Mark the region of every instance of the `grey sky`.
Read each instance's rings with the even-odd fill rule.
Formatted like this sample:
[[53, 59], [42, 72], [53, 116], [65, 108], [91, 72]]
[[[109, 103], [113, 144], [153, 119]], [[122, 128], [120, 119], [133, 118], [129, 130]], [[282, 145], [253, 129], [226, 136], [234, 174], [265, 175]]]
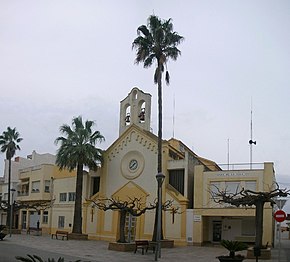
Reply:
[[[1, 134], [8, 126], [16, 127], [24, 139], [21, 143], [21, 150], [18, 155], [25, 156], [35, 150], [40, 153], [55, 153], [54, 139], [59, 135], [59, 126], [65, 123], [70, 124], [72, 117], [82, 115], [84, 119], [96, 120], [96, 128], [106, 137], [106, 142], [100, 146], [105, 149], [118, 137], [119, 111], [119, 101], [126, 97], [130, 90], [135, 86], [152, 94], [152, 127], [155, 134], [157, 129], [156, 87], [153, 83], [153, 70], [134, 65], [135, 52], [130, 48], [138, 26], [145, 23], [149, 15], [153, 13], [164, 19], [172, 18], [175, 30], [186, 38], [180, 46], [183, 55], [175, 62], [170, 62], [171, 86], [164, 86], [164, 139], [171, 138], [174, 130], [175, 137], [181, 140], [199, 155], [221, 163], [227, 163], [227, 140], [230, 139], [230, 162], [235, 163], [249, 163], [250, 118], [251, 100], [253, 101], [253, 125], [254, 139], [258, 143], [253, 149], [253, 162], [274, 162], [278, 180], [286, 186], [290, 186], [290, 163], [289, 159], [290, 137], [289, 104], [290, 62], [290, 1], [249, 0], [157, 1], [99, 1], [51, 0], [47, 1], [17, 0], [6, 1], [0, 0], [0, 81], [1, 93], [0, 114], [1, 118], [0, 125]], [[3, 164], [4, 154], [0, 158], [0, 172], [3, 173]], [[175, 114], [172, 108], [175, 96]], [[172, 122], [175, 115], [174, 129]]]

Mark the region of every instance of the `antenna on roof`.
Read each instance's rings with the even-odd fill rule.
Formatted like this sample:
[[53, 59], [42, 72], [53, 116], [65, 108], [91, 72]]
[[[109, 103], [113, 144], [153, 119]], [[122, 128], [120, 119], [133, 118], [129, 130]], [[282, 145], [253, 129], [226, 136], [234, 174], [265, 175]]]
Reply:
[[256, 145], [256, 141], [253, 141], [253, 121], [252, 114], [253, 116], [252, 103], [252, 97], [251, 99], [251, 114], [250, 129], [250, 138], [249, 142], [250, 146], [250, 169], [252, 169], [252, 148], [253, 144]]
[[230, 140], [228, 137], [227, 143], [227, 147], [228, 151], [227, 156], [228, 170], [230, 169]]

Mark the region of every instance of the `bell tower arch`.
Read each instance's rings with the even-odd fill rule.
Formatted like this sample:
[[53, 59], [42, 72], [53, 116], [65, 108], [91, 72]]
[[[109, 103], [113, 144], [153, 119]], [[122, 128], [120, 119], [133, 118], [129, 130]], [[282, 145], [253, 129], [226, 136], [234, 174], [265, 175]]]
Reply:
[[151, 110], [151, 95], [142, 91], [136, 87], [134, 87], [125, 99], [120, 102], [120, 111], [119, 136], [130, 126], [134, 124], [150, 132]]

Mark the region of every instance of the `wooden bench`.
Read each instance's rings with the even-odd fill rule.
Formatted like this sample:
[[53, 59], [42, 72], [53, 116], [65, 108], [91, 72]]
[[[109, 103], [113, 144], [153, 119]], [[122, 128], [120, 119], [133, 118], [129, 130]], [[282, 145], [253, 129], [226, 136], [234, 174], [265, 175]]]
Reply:
[[61, 235], [63, 241], [66, 237], [66, 240], [68, 240], [68, 232], [67, 231], [63, 231], [57, 230], [56, 233], [51, 235], [51, 236], [53, 240], [54, 235], [57, 240], [59, 235], [60, 237]]
[[144, 248], [147, 253], [149, 246], [149, 241], [147, 240], [135, 240], [135, 249], [134, 253], [136, 253], [138, 248], [142, 249], [142, 255], [144, 255]]

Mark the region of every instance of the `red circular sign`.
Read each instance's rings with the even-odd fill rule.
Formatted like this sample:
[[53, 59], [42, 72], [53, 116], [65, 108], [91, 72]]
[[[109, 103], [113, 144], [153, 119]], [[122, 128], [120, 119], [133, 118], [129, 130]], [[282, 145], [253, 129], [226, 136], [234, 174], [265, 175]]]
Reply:
[[274, 214], [274, 219], [278, 222], [283, 222], [286, 218], [286, 213], [282, 210], [277, 210]]

